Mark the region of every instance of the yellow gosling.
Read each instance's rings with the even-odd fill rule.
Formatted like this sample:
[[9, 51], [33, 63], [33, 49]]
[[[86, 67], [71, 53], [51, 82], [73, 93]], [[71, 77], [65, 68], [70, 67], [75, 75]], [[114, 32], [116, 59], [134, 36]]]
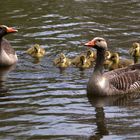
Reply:
[[85, 55], [81, 55], [79, 61], [80, 62], [77, 62], [75, 66], [79, 68], [89, 68], [91, 65], [91, 61], [87, 59]]
[[90, 50], [87, 50], [86, 54], [86, 58], [90, 61], [92, 62], [95, 61], [96, 57], [96, 53], [93, 51], [89, 49]]
[[107, 69], [108, 69], [109, 66], [111, 62], [110, 60], [112, 53], [110, 51], [106, 51], [105, 54], [105, 55], [104, 68]]
[[134, 42], [132, 45], [132, 46], [129, 50], [129, 54], [133, 57], [134, 61], [134, 63], [138, 63], [138, 59], [140, 56], [140, 44], [138, 42]]
[[110, 59], [109, 60], [110, 62], [108, 68], [109, 70], [113, 70], [119, 68], [125, 67], [134, 63], [132, 62], [134, 61], [126, 59], [124, 60], [125, 59], [120, 59], [119, 54], [117, 53], [112, 53]]
[[35, 44], [35, 45], [27, 50], [26, 53], [35, 58], [42, 58], [46, 53], [44, 48], [41, 48], [39, 44]]
[[55, 58], [53, 62], [55, 66], [59, 67], [60, 68], [66, 68], [70, 66], [71, 62], [69, 58], [66, 58], [65, 54], [61, 53], [62, 54], [58, 54], [60, 55], [56, 58]]
[[106, 60], [110, 59], [111, 55], [111, 52], [110, 51], [106, 51], [105, 54], [105, 58]]

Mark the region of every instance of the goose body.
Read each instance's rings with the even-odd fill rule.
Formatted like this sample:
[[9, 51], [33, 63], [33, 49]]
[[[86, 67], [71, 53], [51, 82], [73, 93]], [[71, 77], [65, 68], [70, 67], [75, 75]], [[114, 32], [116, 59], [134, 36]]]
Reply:
[[46, 53], [44, 48], [41, 48], [39, 44], [35, 44], [35, 45], [28, 49], [26, 52], [28, 54], [35, 58], [42, 58], [45, 54]]
[[55, 58], [53, 62], [54, 64], [55, 65], [60, 68], [65, 68], [69, 67], [71, 63], [70, 59], [69, 59], [65, 56], [66, 55], [62, 53], [60, 54], [59, 55], [57, 58]]
[[107, 49], [108, 49], [106, 40], [105, 39], [100, 37], [97, 37], [95, 38], [84, 45], [97, 49], [97, 57], [95, 67], [93, 73], [90, 78], [87, 85], [87, 90], [88, 94], [92, 95], [105, 96], [112, 95], [125, 94], [135, 92], [137, 91], [138, 93], [140, 90], [140, 64], [131, 65], [127, 67], [123, 68], [121, 68], [104, 73], [103, 68], [105, 57], [105, 53]]
[[4, 25], [0, 25], [0, 66], [9, 66], [15, 64], [18, 60], [15, 50], [13, 49], [11, 45], [8, 41], [9, 40], [4, 39], [3, 36], [5, 36], [7, 34], [16, 32], [18, 31], [12, 28], [13, 27], [8, 27]]

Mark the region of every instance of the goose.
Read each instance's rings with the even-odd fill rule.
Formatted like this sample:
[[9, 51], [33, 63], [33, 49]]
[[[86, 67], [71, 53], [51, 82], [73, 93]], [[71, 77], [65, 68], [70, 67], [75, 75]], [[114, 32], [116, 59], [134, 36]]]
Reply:
[[124, 59], [120, 59], [119, 53], [115, 52], [116, 53], [112, 53], [111, 56], [109, 60], [108, 68], [109, 70], [113, 70], [118, 68], [122, 68], [127, 66], [133, 64], [133, 60]]
[[108, 69], [109, 66], [111, 62], [110, 59], [112, 54], [113, 53], [108, 50], [106, 50], [105, 55], [104, 68], [107, 69]]
[[91, 65], [91, 60], [87, 59], [88, 58], [84, 55], [81, 55], [79, 61], [80, 62], [77, 62], [75, 66], [82, 69], [87, 68], [89, 68]]
[[61, 55], [60, 53], [58, 57], [54, 59], [53, 64], [60, 68], [65, 68], [69, 67], [71, 63], [70, 59], [65, 56], [65, 54], [61, 53]]
[[80, 57], [85, 54], [82, 53], [78, 55], [73, 58], [71, 58], [71, 63], [74, 67], [75, 66], [80, 62]]
[[[84, 65], [82, 64], [82, 60], [84, 62], [85, 60], [88, 61], [90, 64], [94, 64], [92, 62], [95, 61], [95, 58], [96, 58], [96, 53], [95, 52], [89, 49], [86, 52], [83, 52], [78, 55], [77, 56], [71, 59], [71, 64], [77, 67], [78, 65]], [[84, 56], [85, 56], [85, 57]], [[83, 60], [84, 60], [84, 61]]]
[[132, 45], [132, 48], [129, 49], [129, 54], [133, 57], [134, 61], [134, 63], [138, 63], [138, 59], [140, 56], [140, 44], [138, 42], [134, 42]]
[[44, 48], [41, 48], [39, 44], [35, 44], [35, 45], [28, 49], [26, 52], [28, 54], [35, 58], [42, 58], [45, 54], [46, 53]]
[[0, 66], [9, 66], [15, 64], [18, 60], [15, 50], [13, 49], [11, 45], [8, 41], [9, 40], [7, 40], [2, 37], [8, 34], [17, 32], [17, 30], [11, 27], [8, 27], [4, 25], [0, 25]]
[[105, 53], [105, 60], [106, 60], [110, 59], [111, 55], [111, 53], [108, 49]]
[[107, 43], [105, 39], [101, 37], [95, 37], [90, 41], [86, 43], [85, 42], [85, 46], [92, 47], [90, 48], [95, 48], [97, 51], [97, 56], [93, 73], [89, 79], [87, 86], [87, 94], [93, 96], [104, 96], [115, 95], [131, 93], [138, 91], [140, 91], [140, 64], [131, 65], [127, 67], [123, 68], [116, 69], [108, 72], [104, 72], [103, 70], [104, 68], [103, 66], [105, 58], [105, 53], [108, 48]]
[[87, 59], [89, 59], [87, 60], [91, 62], [95, 61], [96, 55], [97, 54], [93, 51], [89, 49], [85, 52], [87, 53], [85, 54]]

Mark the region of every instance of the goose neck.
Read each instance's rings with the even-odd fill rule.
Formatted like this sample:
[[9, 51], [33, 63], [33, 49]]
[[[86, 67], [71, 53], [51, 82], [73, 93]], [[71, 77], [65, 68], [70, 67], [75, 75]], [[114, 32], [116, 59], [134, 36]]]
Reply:
[[106, 50], [101, 49], [99, 50], [98, 48], [97, 53], [96, 64], [95, 65], [94, 72], [98, 72], [102, 74], [103, 72], [104, 66], [105, 56], [105, 52]]

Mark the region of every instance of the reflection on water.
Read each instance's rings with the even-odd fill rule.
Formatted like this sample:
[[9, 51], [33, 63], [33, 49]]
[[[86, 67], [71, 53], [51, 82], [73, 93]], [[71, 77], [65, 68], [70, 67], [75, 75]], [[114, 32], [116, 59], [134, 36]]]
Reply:
[[96, 118], [95, 123], [96, 121], [96, 126], [97, 126], [95, 135], [89, 137], [89, 140], [100, 140], [102, 138], [104, 137], [102, 136], [109, 135], [108, 128], [107, 130], [105, 115], [103, 107], [98, 107], [96, 108], [95, 109], [96, 115], [95, 113]]
[[5, 82], [7, 79], [8, 75], [10, 71], [14, 70], [16, 65], [11, 65], [13, 66], [1, 67], [0, 68], [0, 93], [7, 92], [8, 90], [8, 89], [5, 84]]
[[[125, 105], [131, 106], [130, 103], [135, 100], [140, 98], [140, 94], [138, 93], [133, 93], [133, 94], [117, 96], [103, 97], [94, 97], [88, 96], [88, 99], [92, 106], [96, 108], [95, 109], [96, 115], [95, 114], [96, 120], [96, 125], [97, 127], [95, 131], [95, 134], [89, 137], [91, 138], [88, 139], [92, 140], [93, 139], [97, 139], [97, 140], [109, 135], [109, 130], [107, 126], [107, 121], [104, 109], [105, 106], [127, 106]], [[133, 105], [137, 106], [137, 104], [135, 105], [134, 102], [132, 106], [135, 106]]]
[[[83, 46], [84, 43], [96, 36], [101, 36], [107, 39], [110, 50], [119, 52], [122, 57], [131, 59], [128, 53], [128, 51], [133, 41], [139, 41], [140, 37], [139, 21], [140, 7], [139, 0], [127, 1], [103, 0], [99, 1], [95, 0], [77, 0], [65, 1], [61, 0], [53, 1], [36, 0], [20, 1], [16, 0], [12, 1], [8, 0], [0, 1], [2, 7], [0, 10], [1, 24], [5, 24], [9, 26], [13, 26], [20, 31], [17, 33], [6, 36], [17, 52], [19, 60], [15, 68], [7, 70], [1, 70], [0, 95], [0, 139], [129, 139], [138, 139], [140, 134], [139, 129], [140, 116], [139, 105], [139, 94], [135, 95], [101, 98], [87, 98], [86, 91], [86, 84], [92, 72], [92, 68], [81, 71], [77, 68], [70, 67], [64, 70], [60, 70], [53, 65], [53, 60], [59, 53], [63, 52], [69, 57], [75, 56], [86, 50], [87, 48]], [[36, 43], [41, 45], [47, 52], [46, 56], [39, 61], [32, 58], [25, 53], [26, 50]]]
[[87, 95], [89, 102], [93, 105], [91, 106], [97, 107], [112, 106], [124, 106], [129, 104], [132, 100], [139, 99], [140, 95], [139, 91], [137, 94], [137, 92], [135, 93], [123, 95], [119, 95], [106, 97], [107, 96], [103, 97], [105, 96], [101, 97], [92, 97], [88, 95], [88, 97]]

